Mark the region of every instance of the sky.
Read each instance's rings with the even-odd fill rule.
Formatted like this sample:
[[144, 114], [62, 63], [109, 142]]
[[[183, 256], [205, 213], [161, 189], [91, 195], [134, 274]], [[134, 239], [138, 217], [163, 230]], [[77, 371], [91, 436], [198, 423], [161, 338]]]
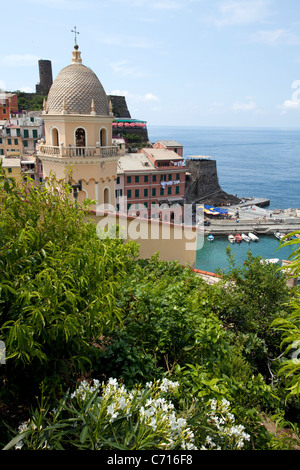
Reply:
[[1, 17], [8, 19], [1, 22], [2, 46], [0, 50], [0, 89], [8, 91], [22, 90], [35, 93], [35, 86], [39, 81], [38, 59], [52, 60], [53, 80], [62, 68], [70, 64], [74, 42], [74, 26], [79, 33], [77, 40], [83, 63], [96, 73], [107, 94], [125, 95], [131, 118], [146, 120], [149, 126], [212, 126], [300, 128], [300, 0], [25, 0], [16, 0], [12, 3], [1, 0]]

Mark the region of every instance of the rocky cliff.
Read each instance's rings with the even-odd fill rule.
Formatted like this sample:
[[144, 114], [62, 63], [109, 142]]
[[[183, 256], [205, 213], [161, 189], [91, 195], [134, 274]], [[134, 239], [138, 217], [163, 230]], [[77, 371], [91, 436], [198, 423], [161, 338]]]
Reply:
[[186, 159], [187, 171], [187, 177], [185, 195], [186, 203], [204, 203], [214, 205], [216, 206], [230, 204], [239, 204], [240, 199], [223, 191], [219, 183], [217, 171], [216, 161], [208, 157], [189, 157]]

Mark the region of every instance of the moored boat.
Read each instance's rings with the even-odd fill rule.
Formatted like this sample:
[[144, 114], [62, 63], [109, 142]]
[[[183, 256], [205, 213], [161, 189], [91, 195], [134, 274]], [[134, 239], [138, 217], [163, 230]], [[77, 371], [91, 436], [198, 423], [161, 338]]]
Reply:
[[242, 236], [241, 234], [243, 240], [248, 243], [250, 242], [250, 237], [243, 233], [242, 232]]
[[209, 235], [207, 236], [209, 237], [207, 237], [210, 242], [212, 242], [214, 240], [214, 236], [211, 234]]
[[285, 235], [285, 234], [278, 231], [274, 232], [274, 236], [278, 239], [281, 240]]
[[251, 233], [248, 233], [249, 238], [253, 241], [259, 241], [259, 237], [254, 234], [250, 232]]
[[235, 237], [235, 241], [239, 243], [242, 242], [242, 238], [240, 234], [236, 234]]
[[280, 262], [281, 261], [277, 258], [273, 258], [269, 259], [261, 259], [260, 262], [262, 264], [276, 264]]
[[230, 243], [235, 243], [235, 239], [234, 235], [230, 235], [232, 234], [228, 235], [228, 239]]

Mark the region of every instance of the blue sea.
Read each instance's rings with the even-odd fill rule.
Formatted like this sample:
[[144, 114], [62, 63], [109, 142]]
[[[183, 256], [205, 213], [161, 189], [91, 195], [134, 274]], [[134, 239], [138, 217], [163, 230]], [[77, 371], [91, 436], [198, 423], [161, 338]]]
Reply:
[[[183, 145], [184, 157], [202, 155], [213, 157], [216, 161], [219, 181], [221, 188], [228, 193], [244, 197], [261, 197], [270, 199], [270, 209], [300, 208], [300, 129], [262, 128], [201, 127], [169, 126], [148, 126], [148, 134], [150, 142], [155, 142], [159, 140], [174, 140]], [[227, 238], [217, 237], [212, 243], [205, 241], [203, 248], [199, 249], [197, 253], [197, 268], [213, 272], [218, 268], [227, 270], [228, 266], [225, 247], [230, 246], [238, 264], [242, 264], [247, 256], [247, 252], [250, 248], [254, 256], [261, 256], [265, 258], [272, 258], [287, 259], [291, 252], [291, 248], [281, 248], [276, 252], [280, 242], [273, 237], [267, 236], [261, 237], [259, 243], [229, 245]]]

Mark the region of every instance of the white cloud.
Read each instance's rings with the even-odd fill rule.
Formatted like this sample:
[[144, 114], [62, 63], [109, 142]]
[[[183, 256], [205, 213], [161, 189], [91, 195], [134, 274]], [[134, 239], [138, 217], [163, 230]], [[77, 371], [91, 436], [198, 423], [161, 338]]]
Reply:
[[110, 95], [121, 96], [126, 96], [124, 97], [128, 96], [129, 92], [127, 91], [115, 90], [110, 91], [108, 94]]
[[[63, 10], [84, 10], [88, 8], [89, 6], [93, 6], [91, 2], [87, 0], [43, 0], [43, 7], [47, 7], [52, 8]], [[40, 6], [41, 2], [40, 0], [29, 0], [30, 2], [39, 6]]]
[[285, 29], [276, 29], [274, 30], [261, 30], [254, 34], [250, 37], [251, 42], [255, 42], [273, 46], [280, 44], [291, 45], [300, 45], [300, 37], [289, 31]]
[[8, 67], [17, 67], [30, 66], [37, 65], [38, 61], [40, 57], [34, 55], [28, 54], [21, 55], [17, 54], [12, 54], [0, 57], [0, 65], [2, 65]]
[[6, 91], [6, 85], [4, 81], [0, 80], [0, 91]]
[[228, 0], [220, 4], [219, 9], [220, 17], [214, 21], [216, 26], [221, 27], [223, 26], [240, 25], [264, 21], [267, 19], [270, 14], [268, 7], [271, 1], [267, 0], [246, 0], [242, 1]]
[[129, 61], [125, 60], [120, 60], [120, 61], [112, 63], [110, 63], [111, 68], [112, 67], [113, 71], [123, 76], [128, 76], [136, 78], [146, 77], [149, 74], [139, 66], [134, 66], [130, 65]]
[[152, 7], [156, 9], [165, 10], [180, 10], [184, 5], [184, 3], [182, 2], [177, 1], [173, 0], [160, 0], [152, 3]]
[[249, 98], [244, 102], [236, 102], [232, 105], [232, 109], [235, 111], [257, 111], [258, 109], [258, 107], [254, 100], [253, 100]]
[[285, 100], [282, 105], [279, 106], [282, 111], [282, 114], [286, 114], [286, 112], [292, 110], [296, 110], [300, 109], [300, 103], [296, 101], [290, 100]]
[[153, 94], [151, 93], [146, 93], [145, 96], [145, 100], [148, 101], [159, 101], [159, 98]]
[[18, 89], [21, 91], [27, 93], [32, 93], [36, 91], [32, 88], [34, 87], [26, 86], [22, 86]]
[[224, 110], [224, 104], [221, 102], [212, 102], [209, 107], [208, 110], [208, 111], [213, 113], [215, 112], [219, 112]]
[[[187, 7], [189, 3], [196, 3], [203, 0], [157, 0], [150, 2], [147, 0], [131, 0], [130, 7], [140, 7], [144, 8], [146, 7], [157, 10], [169, 10], [177, 11]], [[119, 3], [128, 5], [128, 0], [110, 0], [110, 2]]]
[[282, 114], [286, 114], [289, 111], [297, 110], [300, 109], [300, 97], [299, 99], [300, 93], [300, 80], [297, 80], [292, 83], [292, 88], [297, 90], [293, 92], [291, 99], [288, 99], [284, 101], [282, 105], [279, 105], [279, 107], [282, 111], [281, 115]]
[[111, 95], [124, 96], [127, 98], [136, 102], [156, 102], [160, 101], [158, 97], [152, 93], [148, 92], [144, 94], [138, 94], [132, 93], [126, 90], [120, 91], [122, 90], [113, 90], [107, 94]]

